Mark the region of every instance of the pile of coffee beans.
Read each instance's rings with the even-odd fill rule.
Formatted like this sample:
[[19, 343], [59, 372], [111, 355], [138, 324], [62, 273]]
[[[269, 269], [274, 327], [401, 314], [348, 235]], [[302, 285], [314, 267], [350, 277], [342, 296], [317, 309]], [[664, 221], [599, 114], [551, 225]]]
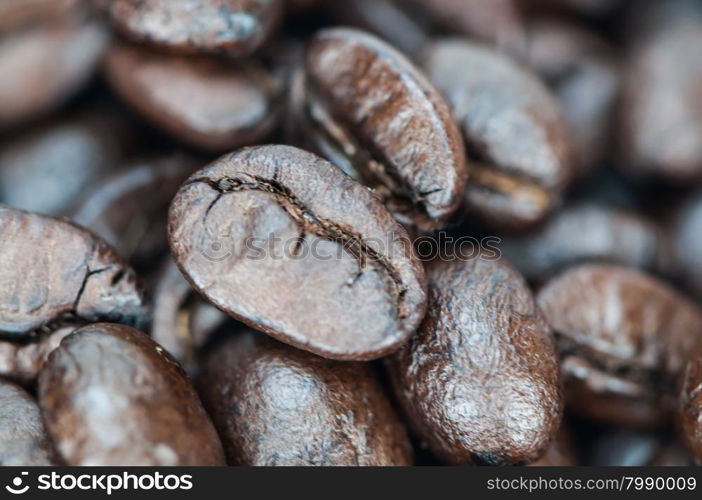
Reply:
[[688, 0], [0, 0], [0, 465], [350, 465], [702, 465], [702, 1]]

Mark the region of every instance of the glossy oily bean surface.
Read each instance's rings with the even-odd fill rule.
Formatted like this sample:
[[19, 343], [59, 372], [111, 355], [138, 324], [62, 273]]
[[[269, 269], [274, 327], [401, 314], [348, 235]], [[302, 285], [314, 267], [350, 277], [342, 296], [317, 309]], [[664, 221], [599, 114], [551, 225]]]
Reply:
[[121, 32], [133, 39], [154, 44], [180, 52], [225, 52], [238, 56], [250, 54], [266, 42], [277, 25], [282, 12], [282, 0], [173, 0], [113, 0], [109, 8], [112, 21]]
[[442, 225], [458, 207], [467, 175], [467, 169], [460, 134], [444, 99], [419, 70], [401, 53], [376, 37], [357, 30], [339, 28], [319, 31], [311, 40], [306, 57], [307, 99], [308, 115], [313, 134], [320, 134], [332, 143], [365, 183], [376, 190], [399, 220], [426, 229]]
[[417, 327], [425, 311], [425, 276], [420, 262], [413, 255], [407, 234], [373, 194], [329, 163], [310, 153], [288, 146], [262, 146], [241, 150], [220, 159], [192, 176], [182, 187], [172, 202], [169, 218], [169, 239], [174, 259], [190, 284], [209, 301], [234, 317], [285, 342], [326, 357], [338, 359], [366, 360], [380, 357], [397, 349]]
[[443, 39], [430, 44], [421, 57], [423, 66], [430, 78], [445, 95], [462, 130], [470, 161], [475, 161], [466, 190], [466, 201], [469, 211], [494, 226], [521, 227], [539, 222], [553, 209], [560, 192], [571, 176], [570, 141], [560, 107], [556, 99], [538, 78], [505, 56], [497, 52], [473, 43], [457, 39]]
[[191, 57], [163, 54], [136, 45], [120, 44], [112, 46], [106, 57], [106, 72], [108, 80], [119, 95], [145, 117], [173, 136], [200, 149], [216, 151], [224, 151], [261, 141], [277, 123], [277, 96], [280, 86], [265, 70], [254, 63], [234, 63], [205, 56]]
[[219, 346], [206, 360], [199, 384], [204, 403], [209, 410], [224, 442], [230, 463], [245, 465], [389, 466], [411, 464], [412, 458], [410, 446], [404, 427], [394, 412], [371, 368], [368, 364], [330, 361], [279, 343], [256, 332], [244, 331]]
[[558, 361], [553, 337], [522, 277], [502, 262], [479, 259], [464, 261], [437, 261], [428, 266], [429, 288], [428, 312], [418, 331], [404, 347], [389, 359], [388, 366], [395, 393], [419, 436], [443, 460], [456, 464], [523, 464], [536, 460], [544, 453], [559, 427], [562, 410], [562, 401]]
[[146, 310], [142, 293], [133, 270], [127, 266], [105, 242], [87, 231], [66, 221], [0, 206], [0, 268], [0, 332], [17, 336], [24, 336], [39, 328], [47, 327], [65, 320], [71, 322], [85, 322], [105, 320], [137, 325], [145, 322]]
[[586, 264], [568, 270], [547, 284], [538, 294], [538, 301], [559, 342], [568, 401], [571, 409], [590, 418], [624, 425], [646, 427], [660, 425], [668, 419], [675, 403], [672, 395], [676, 379], [690, 354], [702, 345], [702, 315], [695, 305], [665, 284], [635, 270], [611, 265]]
[[22, 389], [8, 382], [0, 380], [0, 466], [47, 466], [56, 464], [56, 459], [51, 442], [43, 423], [39, 408], [33, 398]]
[[223, 465], [223, 453], [220, 441], [195, 391], [177, 362], [158, 345], [138, 330], [122, 325], [98, 323], [81, 328], [63, 340], [44, 366], [39, 379], [39, 403], [48, 428], [59, 452], [68, 465], [80, 466], [97, 465], [188, 466]]

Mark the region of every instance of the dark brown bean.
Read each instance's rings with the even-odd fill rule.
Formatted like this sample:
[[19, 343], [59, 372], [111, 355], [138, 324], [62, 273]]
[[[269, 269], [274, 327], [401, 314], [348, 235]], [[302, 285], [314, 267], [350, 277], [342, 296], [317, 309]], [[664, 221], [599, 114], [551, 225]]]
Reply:
[[281, 90], [279, 83], [260, 66], [252, 62], [229, 63], [209, 57], [190, 57], [161, 54], [135, 45], [117, 44], [111, 48], [106, 59], [106, 74], [113, 88], [131, 105], [152, 122], [177, 138], [199, 148], [214, 151], [227, 151], [243, 145], [255, 144], [269, 134], [278, 121], [277, 100]]
[[557, 356], [552, 335], [523, 279], [504, 263], [473, 258], [467, 261], [435, 262], [427, 269], [430, 283], [428, 312], [418, 331], [406, 346], [389, 359], [388, 365], [394, 389], [416, 432], [435, 454], [450, 463], [505, 464], [529, 463], [543, 455], [557, 431], [561, 420], [562, 402]]
[[333, 162], [341, 158], [357, 174], [357, 178], [375, 189], [400, 222], [423, 229], [441, 227], [459, 206], [467, 175], [467, 168], [460, 133], [442, 96], [407, 58], [378, 38], [357, 30], [337, 28], [319, 31], [313, 38], [307, 51], [305, 101], [302, 119], [316, 150], [332, 149], [337, 153], [330, 158]]
[[238, 56], [251, 54], [265, 43], [272, 35], [280, 20], [283, 6], [283, 0], [199, 0], [195, 2], [191, 0], [113, 0], [110, 5], [110, 13], [114, 24], [125, 35], [138, 41], [143, 41], [181, 52], [225, 52]]
[[530, 26], [529, 35], [528, 63], [549, 85], [559, 98], [565, 118], [570, 128], [573, 147], [575, 176], [582, 177], [594, 171], [607, 156], [610, 150], [615, 99], [618, 93], [620, 74], [617, 60], [614, 56], [614, 48], [593, 34], [574, 25], [550, 21], [537, 21]]
[[681, 389], [679, 395], [679, 405], [678, 422], [681, 438], [697, 465], [702, 465], [702, 355], [698, 354], [690, 360], [682, 373], [681, 380]]
[[537, 78], [503, 55], [482, 46], [456, 39], [437, 41], [429, 46], [422, 56], [423, 65], [431, 79], [445, 95], [461, 127], [468, 150], [469, 161], [474, 161], [466, 191], [466, 201], [470, 213], [479, 217], [492, 226], [519, 228], [541, 221], [554, 207], [571, 174], [569, 137], [558, 101]]
[[250, 331], [244, 331], [220, 346], [208, 357], [200, 381], [202, 396], [223, 439], [230, 464], [256, 465], [387, 466], [412, 464], [411, 448], [403, 426], [393, 411], [371, 369], [367, 364], [333, 362], [295, 349]]
[[146, 311], [142, 294], [133, 271], [125, 265], [108, 245], [88, 231], [62, 220], [0, 206], [0, 275], [0, 332], [17, 337], [26, 336], [38, 329], [52, 329], [61, 322], [77, 322], [106, 320], [139, 325], [145, 321]]
[[5, 129], [44, 115], [53, 110], [82, 87], [93, 74], [107, 44], [108, 35], [103, 25], [91, 20], [70, 18], [60, 18], [51, 23], [34, 26], [25, 30], [10, 33], [0, 38], [0, 74], [5, 75], [0, 89], [0, 130]]
[[47, 466], [56, 464], [56, 458], [49, 438], [43, 423], [39, 408], [33, 398], [23, 390], [16, 386], [0, 379], [0, 466]]
[[378, 358], [395, 350], [407, 340], [419, 323], [425, 312], [425, 276], [420, 262], [414, 257], [408, 235], [373, 194], [329, 163], [310, 153], [288, 146], [262, 146], [242, 150], [226, 156], [193, 175], [183, 186], [172, 202], [169, 223], [169, 239], [174, 260], [193, 287], [209, 301], [232, 316], [285, 342], [326, 357], [337, 359], [364, 360]]
[[531, 281], [543, 283], [556, 273], [570, 266], [587, 261], [599, 261], [616, 263], [646, 270], [656, 270], [667, 269], [671, 251], [664, 233], [651, 221], [635, 212], [595, 203], [579, 203], [562, 209], [542, 227], [529, 234], [505, 238], [500, 246], [505, 257]]
[[133, 466], [138, 465], [151, 466], [224, 465], [223, 451], [215, 430], [201, 405], [199, 398], [177, 362], [157, 344], [136, 329], [122, 325], [100, 323], [83, 327], [64, 339], [43, 367], [39, 380], [39, 403], [48, 428], [59, 452], [68, 465], [80, 466], [93, 465]]
[[609, 265], [586, 264], [572, 269], [551, 281], [538, 295], [538, 301], [559, 342], [569, 408], [589, 418], [632, 426], [647, 427], [661, 425], [670, 417], [675, 403], [673, 393], [676, 378], [682, 369], [689, 354], [702, 344], [702, 316], [696, 306], [667, 285], [633, 269]]
[[648, 29], [634, 39], [626, 68], [620, 117], [620, 163], [625, 172], [635, 177], [655, 176], [682, 183], [694, 179], [702, 179], [702, 98], [698, 90], [702, 84], [702, 59], [697, 48], [702, 45], [702, 16], [691, 16], [685, 15]]

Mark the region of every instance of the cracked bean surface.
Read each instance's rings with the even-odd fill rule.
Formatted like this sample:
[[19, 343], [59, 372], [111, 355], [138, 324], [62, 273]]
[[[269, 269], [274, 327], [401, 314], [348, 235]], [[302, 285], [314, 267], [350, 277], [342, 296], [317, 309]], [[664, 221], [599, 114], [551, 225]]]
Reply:
[[0, 264], [0, 333], [16, 336], [26, 336], [39, 329], [51, 331], [65, 322], [80, 323], [104, 320], [137, 325], [142, 324], [146, 318], [144, 299], [134, 271], [125, 264], [108, 244], [88, 231], [64, 220], [0, 206]]
[[408, 235], [373, 194], [331, 164], [308, 152], [290, 146], [262, 146], [242, 150], [224, 157], [192, 176], [183, 186], [172, 203], [169, 218], [169, 238], [174, 259], [190, 284], [209, 301], [232, 316], [285, 342], [329, 358], [365, 360], [377, 358], [395, 350], [407, 340], [422, 318], [425, 308], [425, 276], [420, 262], [414, 257]]

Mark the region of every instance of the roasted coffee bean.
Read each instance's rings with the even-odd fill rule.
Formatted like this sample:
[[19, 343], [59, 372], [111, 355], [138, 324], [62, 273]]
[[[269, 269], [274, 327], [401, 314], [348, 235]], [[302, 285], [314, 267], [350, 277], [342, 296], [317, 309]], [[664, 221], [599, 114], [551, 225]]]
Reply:
[[695, 305], [667, 285], [633, 269], [609, 265], [586, 264], [567, 271], [550, 282], [538, 295], [538, 301], [559, 342], [569, 408], [589, 418], [630, 426], [647, 427], [661, 425], [669, 419], [675, 403], [673, 393], [676, 378], [681, 371], [688, 356], [702, 345], [702, 315]]
[[681, 438], [697, 465], [702, 465], [702, 355], [698, 354], [689, 361], [681, 376], [681, 388], [678, 400], [679, 407], [678, 422], [680, 430]]
[[226, 156], [193, 175], [183, 186], [172, 202], [169, 221], [169, 238], [174, 259], [190, 284], [210, 302], [234, 317], [287, 343], [329, 358], [353, 360], [368, 360], [386, 355], [405, 343], [425, 313], [425, 277], [421, 263], [414, 256], [407, 234], [373, 194], [331, 164], [312, 154], [289, 146], [261, 146], [242, 150]]
[[0, 38], [0, 74], [4, 76], [0, 88], [0, 130], [13, 126], [44, 115], [60, 105], [82, 87], [92, 75], [107, 44], [108, 35], [104, 27], [95, 20], [70, 17], [59, 18], [54, 21], [7, 34]]
[[529, 31], [528, 63], [549, 85], [559, 98], [565, 118], [570, 128], [574, 157], [573, 165], [576, 176], [582, 177], [593, 171], [606, 157], [610, 148], [614, 105], [618, 91], [620, 75], [617, 61], [613, 55], [614, 49], [603, 40], [591, 33], [569, 24], [550, 21], [539, 21], [531, 24]]
[[636, 177], [659, 177], [670, 181], [683, 183], [702, 178], [702, 98], [698, 89], [702, 84], [702, 59], [697, 48], [702, 45], [702, 16], [685, 15], [670, 19], [646, 30], [634, 38], [625, 71], [620, 120], [620, 162], [625, 172]]
[[410, 465], [412, 460], [410, 444], [404, 429], [385, 396], [369, 365], [360, 363], [343, 363], [326, 360], [279, 343], [255, 332], [245, 331], [225, 342], [208, 357], [199, 383], [203, 399], [223, 440], [229, 463], [247, 465], [266, 465], [379, 466]]
[[351, 0], [335, 3], [334, 7], [339, 10], [338, 19], [345, 24], [351, 21], [386, 38], [395, 46], [411, 54], [417, 52], [431, 35], [451, 33], [463, 35], [500, 48], [517, 55], [523, 54], [525, 39], [523, 21], [514, 0], [492, 0], [488, 2], [481, 0]]
[[85, 192], [106, 176], [117, 161], [119, 144], [115, 139], [115, 131], [107, 124], [88, 118], [59, 122], [21, 136], [14, 141], [0, 147], [0, 201], [15, 208], [59, 216], [66, 215]]
[[42, 369], [39, 379], [39, 403], [50, 434], [60, 454], [67, 464], [76, 466], [99, 465], [185, 466], [223, 465], [224, 459], [221, 443], [196, 393], [177, 362], [158, 345], [138, 330], [122, 325], [99, 323], [81, 328], [63, 340], [60, 346], [52, 353]]
[[684, 285], [694, 293], [698, 298], [702, 298], [702, 192], [698, 191], [682, 205], [672, 224], [671, 233], [674, 249], [676, 269], [676, 274]]
[[558, 433], [552, 441], [545, 454], [538, 460], [529, 464], [530, 466], [547, 467], [560, 467], [581, 465], [570, 430], [566, 427], [562, 425]]
[[39, 408], [33, 398], [23, 390], [16, 386], [0, 379], [0, 466], [20, 466], [24, 467], [56, 465], [56, 457], [50, 440], [44, 426]]
[[123, 34], [135, 40], [147, 42], [176, 51], [189, 53], [208, 52], [225, 52], [238, 56], [251, 54], [260, 47], [270, 38], [278, 24], [282, 13], [283, 0], [199, 0], [195, 2], [191, 0], [113, 0], [110, 5], [110, 12], [113, 23]]
[[25, 343], [20, 343], [10, 340], [0, 340], [0, 376], [26, 385], [34, 383], [41, 368], [51, 352], [58, 347], [62, 339], [74, 331], [75, 327], [67, 326], [48, 333], [42, 332]]
[[227, 316], [220, 311], [208, 305], [201, 300], [183, 277], [174, 262], [169, 259], [159, 279], [154, 295], [154, 310], [151, 328], [151, 337], [177, 359], [189, 374], [196, 371], [197, 352], [206, 342], [214, 331], [225, 322]]
[[143, 296], [133, 271], [125, 265], [108, 245], [88, 231], [62, 220], [0, 206], [0, 275], [0, 332], [18, 339], [40, 329], [51, 331], [64, 323], [76, 323], [106, 320], [139, 325], [145, 321], [146, 313]]
[[469, 161], [474, 161], [466, 192], [466, 200], [469, 212], [492, 226], [519, 228], [539, 222], [555, 207], [561, 191], [571, 175], [569, 138], [559, 104], [555, 98], [537, 78], [500, 53], [469, 42], [456, 39], [437, 41], [429, 46], [422, 56], [423, 65], [431, 79], [446, 96], [461, 127], [468, 151]]
[[580, 203], [562, 209], [541, 228], [528, 234], [505, 238], [500, 246], [504, 256], [532, 282], [543, 282], [559, 271], [576, 264], [588, 261], [610, 262], [647, 270], [668, 270], [671, 250], [663, 232], [657, 225], [635, 212], [595, 203]]
[[388, 367], [395, 392], [415, 431], [434, 453], [447, 462], [457, 464], [520, 464], [532, 462], [544, 453], [558, 430], [561, 418], [562, 402], [558, 362], [553, 337], [522, 277], [502, 262], [477, 259], [463, 261], [436, 261], [428, 267], [429, 289], [428, 312], [418, 331], [404, 347], [389, 359]]
[[313, 38], [308, 48], [305, 73], [306, 81], [304, 110], [301, 119], [317, 150], [330, 149], [336, 153], [329, 159], [336, 161], [342, 160], [359, 180], [374, 188], [400, 222], [425, 230], [442, 226], [459, 206], [467, 175], [467, 167], [459, 131], [443, 98], [407, 58], [378, 38], [357, 30], [338, 28], [320, 31]]
[[258, 142], [269, 134], [278, 121], [279, 96], [283, 90], [280, 83], [260, 65], [251, 61], [235, 63], [204, 56], [194, 57], [161, 54], [145, 48], [128, 44], [116, 44], [109, 50], [106, 60], [106, 75], [115, 90], [140, 113], [156, 125], [175, 137], [198, 148], [215, 151], [224, 151]]
[[72, 220], [102, 237], [118, 251], [119, 255], [138, 267], [148, 268], [159, 261], [168, 251], [167, 232], [167, 217], [168, 207], [179, 186], [196, 168], [197, 163], [195, 159], [182, 156], [168, 156], [155, 158], [127, 168], [103, 180], [100, 185], [87, 194], [82, 202], [70, 214]]

